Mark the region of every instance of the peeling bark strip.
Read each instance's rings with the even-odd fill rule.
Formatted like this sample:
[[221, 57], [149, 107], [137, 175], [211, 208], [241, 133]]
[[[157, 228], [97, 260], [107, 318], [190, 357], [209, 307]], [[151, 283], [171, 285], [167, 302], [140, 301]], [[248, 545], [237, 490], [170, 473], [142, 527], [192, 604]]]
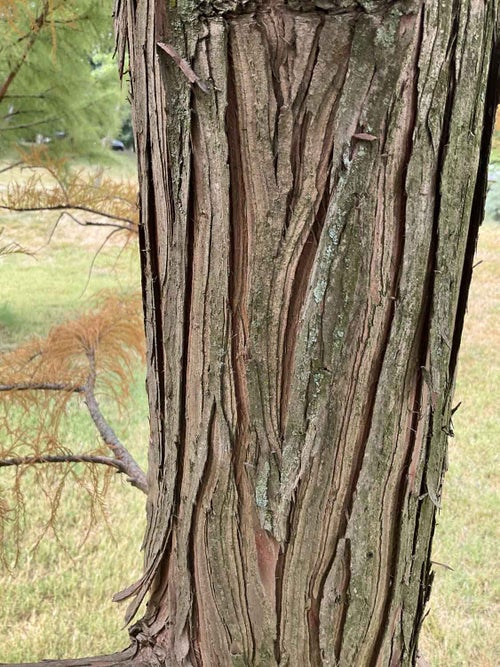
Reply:
[[[177, 0], [117, 0], [116, 15], [120, 49], [128, 42], [141, 191], [141, 245], [148, 353], [151, 426], [148, 517], [144, 578], [117, 597], [136, 596], [127, 613], [130, 620], [147, 592], [151, 594], [145, 615], [131, 630], [136, 664], [220, 667], [394, 666], [414, 664], [419, 630], [430, 585], [430, 546], [441, 490], [456, 359], [476, 234], [484, 199], [484, 175], [496, 101], [498, 0], [341, 0], [323, 1]], [[158, 43], [171, 45], [168, 59], [157, 50]], [[193, 84], [207, 81], [207, 93]]]

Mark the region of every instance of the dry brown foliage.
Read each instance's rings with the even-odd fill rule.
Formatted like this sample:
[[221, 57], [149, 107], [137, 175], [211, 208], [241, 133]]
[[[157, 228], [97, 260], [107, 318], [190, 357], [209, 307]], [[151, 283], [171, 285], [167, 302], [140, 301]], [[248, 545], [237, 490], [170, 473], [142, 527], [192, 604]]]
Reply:
[[142, 358], [144, 351], [144, 341], [142, 329], [141, 302], [138, 296], [122, 298], [116, 295], [108, 295], [101, 306], [74, 319], [52, 328], [46, 338], [36, 337], [14, 350], [0, 356], [0, 386], [28, 384], [55, 384], [69, 388], [84, 385], [89, 373], [88, 353], [94, 354], [99, 384], [108, 388], [117, 399], [127, 391], [131, 370], [132, 353]]
[[[0, 470], [3, 495], [0, 499], [0, 542], [7, 521], [12, 532], [18, 537], [22, 529], [24, 501], [22, 489], [24, 478], [39, 486], [41, 492], [49, 498], [51, 511], [40, 531], [40, 540], [49, 528], [55, 529], [57, 512], [65, 485], [70, 479], [81, 487], [90, 501], [89, 528], [94, 521], [94, 513], [104, 509], [104, 496], [109, 477], [102, 472], [115, 470], [126, 474], [130, 483], [146, 491], [145, 475], [103, 416], [98, 402], [106, 396], [122, 406], [129, 389], [134, 363], [144, 356], [144, 339], [140, 297], [108, 296], [100, 306], [76, 319], [54, 327], [45, 338], [35, 338], [16, 349], [0, 355], [0, 429], [3, 433], [0, 443]], [[99, 449], [84, 447], [79, 451], [70, 450], [64, 443], [65, 426], [69, 411], [86, 407], [103, 444]]]
[[111, 234], [121, 232], [128, 236], [136, 236], [138, 229], [137, 181], [125, 179], [119, 180], [106, 176], [104, 169], [78, 169], [70, 167], [66, 158], [51, 155], [46, 146], [40, 145], [25, 150], [19, 149], [20, 161], [29, 174], [28, 178], [21, 181], [12, 181], [0, 201], [0, 208], [11, 211], [28, 212], [53, 210], [62, 212], [57, 222], [66, 214], [81, 225], [105, 226], [111, 229]]

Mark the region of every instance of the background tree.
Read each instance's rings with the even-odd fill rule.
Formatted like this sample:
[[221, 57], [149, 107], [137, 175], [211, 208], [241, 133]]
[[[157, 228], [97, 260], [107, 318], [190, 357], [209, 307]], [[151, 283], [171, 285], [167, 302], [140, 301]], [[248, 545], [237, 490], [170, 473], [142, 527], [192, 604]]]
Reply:
[[38, 137], [51, 139], [56, 150], [78, 154], [95, 154], [99, 152], [102, 138], [117, 134], [128, 110], [111, 64], [112, 34], [109, 21], [112, 0], [38, 0], [28, 3], [23, 0], [2, 0], [0, 5], [0, 146], [3, 151], [9, 150], [18, 142], [34, 142]]
[[263, 665], [409, 665], [416, 661], [418, 633], [430, 587], [430, 547], [443, 476], [457, 358], [476, 239], [483, 209], [488, 151], [496, 103], [498, 4], [471, 0], [371, 2], [163, 2], [151, 0], [138, 4], [120, 1], [116, 6], [121, 45], [128, 40], [141, 190], [141, 229], [152, 432], [144, 577], [119, 597], [136, 596], [126, 616], [130, 619], [147, 593], [151, 593], [145, 616], [131, 628], [131, 648], [116, 656], [74, 661], [68, 664]]

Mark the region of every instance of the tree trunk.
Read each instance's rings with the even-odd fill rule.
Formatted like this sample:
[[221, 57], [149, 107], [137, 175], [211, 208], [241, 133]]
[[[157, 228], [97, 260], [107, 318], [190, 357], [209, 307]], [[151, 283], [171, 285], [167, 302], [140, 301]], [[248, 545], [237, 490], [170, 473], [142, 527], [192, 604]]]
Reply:
[[144, 617], [130, 628], [131, 646], [119, 655], [43, 663], [47, 665], [164, 665], [168, 667], [393, 667], [416, 663], [418, 635], [432, 579], [430, 549], [444, 470], [457, 359], [477, 234], [483, 213], [489, 145], [497, 99], [499, 2], [492, 0], [117, 0], [116, 15], [120, 56], [128, 45], [141, 196], [141, 240], [151, 422], [148, 511], [144, 577], [116, 598], [134, 597], [126, 616], [131, 621], [147, 593], [151, 594]]
[[145, 617], [131, 629], [140, 662], [173, 666], [393, 666], [414, 664], [419, 630], [431, 584], [430, 549], [445, 464], [455, 370], [477, 233], [483, 210], [488, 152], [496, 103], [497, 57], [497, 0], [348, 0], [300, 1], [118, 0], [116, 15], [121, 44], [128, 42], [142, 209], [141, 240], [148, 349], [151, 434], [148, 511], [144, 578], [120, 596], [135, 595], [127, 616], [130, 620], [147, 592], [151, 592]]

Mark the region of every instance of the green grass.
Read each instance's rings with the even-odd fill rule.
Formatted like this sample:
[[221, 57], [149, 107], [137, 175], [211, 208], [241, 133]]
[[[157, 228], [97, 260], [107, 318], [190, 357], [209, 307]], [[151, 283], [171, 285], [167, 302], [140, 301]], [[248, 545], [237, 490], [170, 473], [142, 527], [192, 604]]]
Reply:
[[[135, 248], [129, 247], [123, 249], [121, 245], [110, 243], [96, 256], [100, 244], [90, 244], [86, 246], [75, 246], [65, 240], [60, 240], [62, 234], [67, 238], [69, 230], [56, 235], [52, 245], [36, 249], [35, 257], [14, 254], [0, 264], [0, 296], [1, 300], [0, 317], [0, 344], [3, 348], [35, 333], [42, 334], [52, 325], [62, 322], [74, 313], [90, 306], [94, 297], [104, 290], [117, 289], [125, 292], [138, 288], [137, 253]], [[48, 232], [48, 225], [43, 219], [35, 222]], [[14, 233], [17, 238], [21, 238], [23, 230], [18, 228]], [[64, 221], [58, 229], [63, 230]], [[75, 224], [68, 222], [68, 227]]]
[[[433, 667], [492, 667], [500, 664], [497, 642], [499, 625], [498, 512], [498, 403], [500, 334], [498, 288], [500, 273], [500, 226], [488, 222], [482, 229], [477, 258], [484, 261], [476, 268], [461, 353], [455, 402], [463, 401], [454, 419], [456, 438], [450, 441], [449, 466], [433, 554], [434, 560], [452, 567], [453, 571], [435, 564], [435, 583], [421, 642], [422, 651]], [[88, 520], [85, 503], [79, 490], [66, 490], [58, 525], [65, 538], [63, 549], [50, 533], [37, 550], [32, 550], [48, 508], [41, 492], [29, 488], [19, 562], [15, 570], [0, 570], [0, 626], [3, 630], [0, 645], [0, 662], [37, 660], [41, 658], [86, 655], [120, 649], [127, 645], [127, 633], [122, 629], [124, 608], [111, 602], [111, 595], [140, 577], [142, 565], [140, 547], [145, 525], [143, 494], [127, 485], [118, 475], [113, 475], [107, 498], [107, 514], [112, 533], [101, 519], [82, 546]], [[1, 224], [11, 238], [37, 252], [35, 260], [28, 256], [11, 256], [0, 261], [0, 346], [8, 349], [34, 332], [41, 334], [73, 313], [86, 309], [101, 290], [131, 291], [139, 287], [137, 250], [132, 244], [124, 252], [119, 241], [112, 241], [97, 258], [88, 287], [82, 296], [92, 259], [103, 238], [96, 233], [64, 221], [49, 246], [45, 245], [55, 218], [47, 214], [34, 217], [5, 215]], [[129, 403], [121, 412], [109, 401], [102, 409], [139, 461], [145, 466], [148, 432], [143, 372], [138, 368]], [[68, 444], [93, 443], [96, 436], [85, 412], [75, 405], [70, 413], [66, 431]], [[7, 542], [6, 549], [12, 565], [15, 544]], [[114, 172], [121, 176], [130, 169], [127, 161]]]
[[499, 451], [500, 418], [498, 409], [500, 380], [500, 301], [498, 297], [500, 281], [500, 225], [486, 222], [481, 232], [476, 261], [482, 261], [475, 270], [460, 356], [455, 401], [462, 403], [454, 418], [455, 438], [449, 442], [449, 470], [445, 479], [442, 508], [438, 521], [432, 559], [450, 566], [453, 571], [435, 564], [435, 579], [429, 607], [430, 611], [425, 623], [421, 640], [422, 651], [433, 667], [493, 667], [500, 664], [499, 636], [500, 628], [500, 570], [498, 564], [498, 554], [500, 533], [498, 525], [499, 491]]

